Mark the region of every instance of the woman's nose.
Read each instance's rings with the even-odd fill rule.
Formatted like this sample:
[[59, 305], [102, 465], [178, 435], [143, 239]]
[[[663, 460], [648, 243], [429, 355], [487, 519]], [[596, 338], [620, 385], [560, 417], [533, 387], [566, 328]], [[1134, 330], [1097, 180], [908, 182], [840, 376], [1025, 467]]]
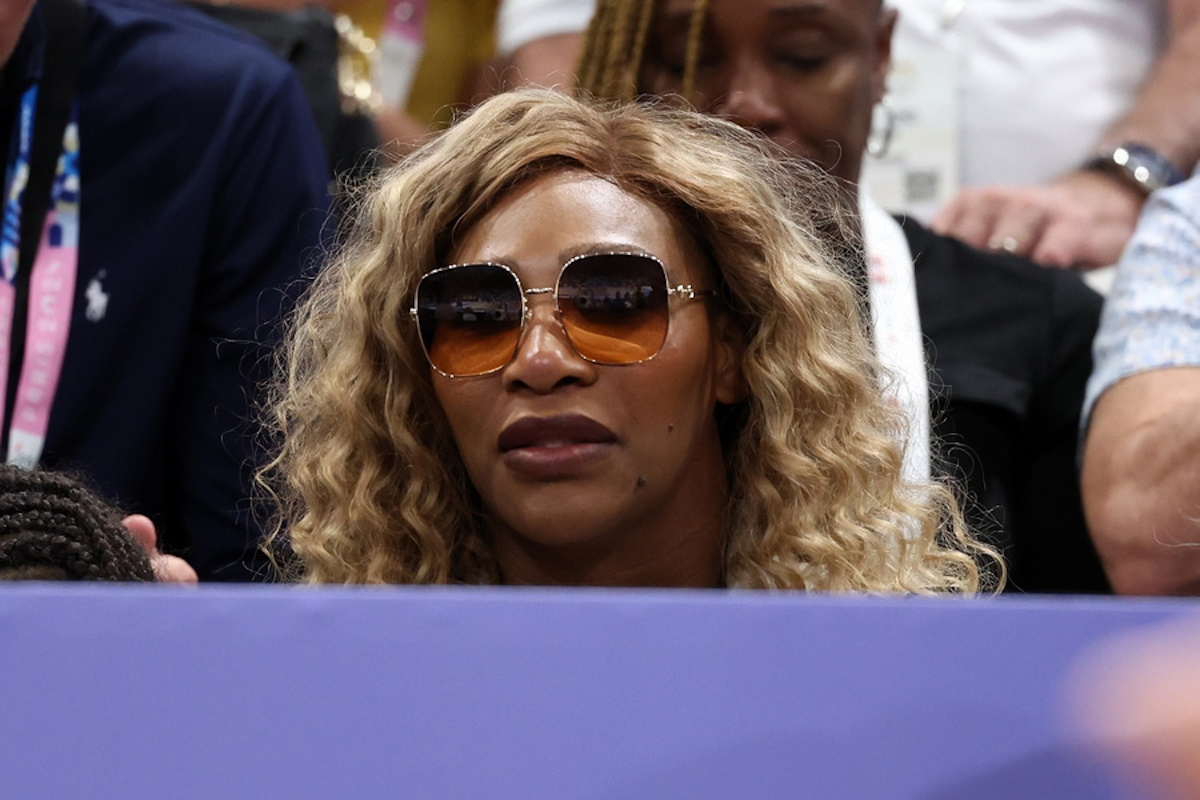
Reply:
[[531, 297], [528, 305], [529, 311], [514, 358], [501, 374], [506, 390], [526, 388], [538, 393], [547, 393], [562, 385], [571, 384], [588, 384], [596, 379], [597, 366], [582, 358], [574, 349], [556, 312], [553, 299], [549, 295]]

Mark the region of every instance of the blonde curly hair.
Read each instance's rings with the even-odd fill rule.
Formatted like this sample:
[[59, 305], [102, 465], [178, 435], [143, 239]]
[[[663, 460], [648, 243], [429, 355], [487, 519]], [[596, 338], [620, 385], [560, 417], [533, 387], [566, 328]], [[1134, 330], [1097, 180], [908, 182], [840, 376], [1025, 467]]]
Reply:
[[362, 199], [345, 244], [316, 280], [292, 321], [271, 409], [280, 448], [264, 476], [281, 509], [274, 539], [289, 544], [295, 557], [293, 576], [317, 583], [487, 583], [500, 579], [487, 540], [482, 511], [432, 390], [430, 371], [408, 313], [419, 277], [444, 264], [457, 239], [519, 183], [563, 168], [590, 172], [662, 207], [688, 227], [718, 270], [724, 305], [744, 334], [745, 402], [717, 409], [731, 497], [724, 524], [724, 582], [733, 587], [890, 592], [976, 591], [999, 569], [995, 554], [969, 539], [952, 495], [943, 485], [909, 485], [901, 478], [903, 420], [880, 394], [876, 365], [853, 286], [840, 272], [849, 255], [862, 259], [840, 189], [816, 167], [781, 158], [769, 143], [719, 119], [654, 104], [602, 105], [539, 90], [524, 90], [494, 97], [378, 180]]

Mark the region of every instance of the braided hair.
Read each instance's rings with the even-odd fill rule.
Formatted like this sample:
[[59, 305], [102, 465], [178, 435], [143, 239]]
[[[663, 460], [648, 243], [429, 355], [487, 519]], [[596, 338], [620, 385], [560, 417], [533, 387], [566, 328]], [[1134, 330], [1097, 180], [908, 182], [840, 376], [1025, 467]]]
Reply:
[[[638, 78], [657, 0], [598, 0], [597, 7], [586, 33], [578, 70], [580, 91], [591, 96], [629, 101], [638, 95]], [[709, 0], [694, 0], [687, 38], [682, 86], [682, 96], [690, 98], [693, 94], [696, 66], [699, 57], [704, 20]]]
[[[597, 0], [597, 6], [586, 33], [578, 67], [577, 93], [583, 98], [625, 102], [648, 98], [639, 82], [652, 23], [662, 0]], [[869, 294], [866, 264], [861, 245], [861, 232], [852, 187], [843, 186], [847, 191], [840, 199], [844, 201], [823, 209], [811, 209], [819, 229], [833, 247], [837, 263], [856, 289], [863, 323], [869, 336], [873, 335], [870, 324]], [[696, 73], [700, 58], [704, 26], [711, 0], [692, 0], [683, 65], [681, 96], [685, 105], [694, 101]], [[779, 147], [776, 156], [787, 161], [793, 157]]]
[[74, 479], [61, 474], [40, 470], [30, 471], [9, 465], [0, 465], [0, 579], [57, 580], [154, 581], [155, 577], [148, 556], [123, 526], [118, 512]]

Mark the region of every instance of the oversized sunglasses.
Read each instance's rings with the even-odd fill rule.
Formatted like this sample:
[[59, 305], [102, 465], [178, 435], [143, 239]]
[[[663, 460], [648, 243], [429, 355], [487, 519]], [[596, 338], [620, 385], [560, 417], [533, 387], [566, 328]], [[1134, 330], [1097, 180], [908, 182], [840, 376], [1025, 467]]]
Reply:
[[526, 321], [532, 316], [526, 297], [553, 292], [557, 317], [574, 351], [582, 358], [600, 365], [631, 365], [651, 360], [662, 348], [668, 333], [670, 295], [690, 300], [710, 296], [714, 293], [687, 285], [670, 287], [662, 261], [649, 254], [613, 252], [586, 254], [571, 258], [562, 266], [555, 287], [523, 288], [518, 277], [508, 266], [492, 263], [459, 264], [432, 270], [419, 280], [410, 316], [417, 322], [420, 341], [432, 367], [446, 377], [482, 376], [499, 370], [511, 363], [519, 347]]

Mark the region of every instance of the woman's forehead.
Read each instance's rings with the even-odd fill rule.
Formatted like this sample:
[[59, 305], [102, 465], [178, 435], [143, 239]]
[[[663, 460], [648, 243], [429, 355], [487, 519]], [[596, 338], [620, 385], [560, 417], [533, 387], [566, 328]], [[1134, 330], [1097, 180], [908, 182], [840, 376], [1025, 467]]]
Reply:
[[690, 236], [674, 215], [659, 203], [623, 188], [609, 179], [581, 170], [562, 170], [524, 181], [501, 197], [493, 207], [461, 235], [450, 257], [456, 261], [494, 261], [526, 268], [530, 262], [559, 265], [567, 257], [600, 250], [638, 250], [651, 253], [669, 264], [680, 262], [691, 245]]

